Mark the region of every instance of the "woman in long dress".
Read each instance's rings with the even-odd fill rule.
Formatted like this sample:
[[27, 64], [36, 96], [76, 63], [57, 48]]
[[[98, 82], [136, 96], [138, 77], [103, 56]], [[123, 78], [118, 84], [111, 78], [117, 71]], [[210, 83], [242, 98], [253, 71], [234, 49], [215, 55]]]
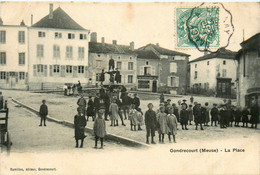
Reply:
[[80, 108], [79, 106], [77, 109], [78, 113], [79, 114], [75, 115], [74, 120], [75, 134], [76, 146], [77, 149], [78, 145], [78, 140], [81, 140], [81, 144], [80, 146], [82, 149], [84, 140], [85, 136], [86, 138], [85, 133], [85, 127], [87, 123], [84, 114]]

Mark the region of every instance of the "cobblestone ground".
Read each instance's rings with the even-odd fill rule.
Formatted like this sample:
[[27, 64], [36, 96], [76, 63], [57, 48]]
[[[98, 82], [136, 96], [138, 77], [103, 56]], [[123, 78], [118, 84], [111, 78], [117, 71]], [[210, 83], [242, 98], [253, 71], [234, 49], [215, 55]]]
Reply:
[[[9, 111], [10, 109], [9, 118], [9, 132], [11, 136], [11, 140], [13, 144], [11, 148], [11, 152], [29, 152], [31, 153], [44, 151], [59, 152], [68, 150], [78, 152], [82, 151], [86, 152], [90, 151], [95, 153], [96, 149], [93, 149], [94, 144], [94, 140], [93, 136], [88, 134], [85, 140], [83, 148], [75, 148], [74, 130], [72, 128], [66, 127], [56, 123], [52, 122], [47, 122], [47, 127], [39, 127], [40, 118], [34, 114], [10, 102], [9, 103]], [[107, 151], [116, 150], [123, 146], [119, 144], [112, 142], [107, 142], [107, 140], [104, 144], [104, 150], [102, 151]]]
[[[60, 94], [40, 93], [33, 93], [25, 91], [17, 91], [3, 90], [3, 95], [6, 97], [12, 97], [38, 110], [42, 100], [42, 99], [46, 99], [49, 110], [49, 115], [60, 120], [65, 120], [73, 122], [73, 118], [76, 113], [77, 104], [76, 104], [78, 97], [67, 97]], [[249, 136], [256, 136], [260, 133], [260, 129], [238, 128], [228, 128], [223, 130], [218, 127], [206, 127], [204, 131], [197, 130], [196, 132], [194, 124], [188, 126], [189, 130], [187, 131], [182, 131], [178, 125], [179, 129], [176, 138], [178, 142], [184, 142], [192, 140], [203, 140], [207, 141], [219, 139], [242, 138], [246, 138]], [[142, 125], [143, 131], [130, 131], [130, 125], [128, 120], [124, 120], [127, 126], [125, 127], [121, 125], [117, 127], [110, 127], [110, 121], [107, 122], [107, 132], [125, 137], [141, 142], [145, 143], [145, 127]], [[141, 108], [144, 113], [147, 109], [147, 104], [151, 102], [155, 105], [154, 109], [156, 110], [159, 105], [159, 100], [158, 96], [140, 95], [141, 101]], [[211, 108], [213, 103], [222, 103], [224, 99], [212, 97], [196, 97], [195, 95], [194, 100], [201, 103], [209, 102]], [[185, 99], [189, 101], [190, 96], [185, 96], [181, 97], [174, 97], [170, 98], [175, 104], [179, 100]], [[90, 120], [87, 125], [89, 127], [93, 127], [93, 122]], [[159, 140], [156, 138], [157, 142]]]

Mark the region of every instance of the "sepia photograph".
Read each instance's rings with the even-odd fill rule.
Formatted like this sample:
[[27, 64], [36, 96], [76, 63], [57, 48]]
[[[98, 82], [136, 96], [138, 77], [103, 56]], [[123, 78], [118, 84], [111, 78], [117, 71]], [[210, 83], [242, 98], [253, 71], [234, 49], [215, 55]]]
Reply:
[[260, 174], [260, 25], [260, 2], [106, 2], [60, 1], [0, 1], [0, 147], [0, 175], [39, 175], [140, 174], [144, 175], [167, 174], [203, 175], [214, 174], [245, 174], [255, 175]]

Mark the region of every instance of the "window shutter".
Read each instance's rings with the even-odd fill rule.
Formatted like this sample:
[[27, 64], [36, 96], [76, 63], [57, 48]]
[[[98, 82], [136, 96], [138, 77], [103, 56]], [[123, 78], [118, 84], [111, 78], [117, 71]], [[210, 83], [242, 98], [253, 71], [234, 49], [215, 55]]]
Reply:
[[85, 66], [85, 76], [87, 79], [88, 75], [88, 66]]
[[61, 68], [61, 77], [65, 77], [65, 66], [62, 65]]
[[73, 66], [73, 77], [77, 77], [77, 66]]
[[47, 77], [47, 65], [44, 65], [44, 76]]
[[7, 84], [9, 81], [9, 77], [10, 73], [8, 71], [6, 74], [6, 80]]
[[36, 76], [36, 65], [33, 65], [33, 76]]
[[140, 66], [140, 75], [144, 75], [144, 67], [142, 66]]
[[49, 65], [49, 76], [52, 76], [53, 74], [53, 66], [51, 65]]
[[26, 72], [25, 75], [25, 82], [28, 83], [28, 72]]
[[15, 74], [16, 84], [18, 81], [18, 72], [15, 72]]
[[171, 86], [171, 77], [168, 77], [167, 80], [167, 85], [170, 86]]
[[175, 87], [179, 87], [179, 77], [175, 77]]
[[155, 75], [155, 67], [152, 67], [151, 70], [151, 74], [154, 75]]

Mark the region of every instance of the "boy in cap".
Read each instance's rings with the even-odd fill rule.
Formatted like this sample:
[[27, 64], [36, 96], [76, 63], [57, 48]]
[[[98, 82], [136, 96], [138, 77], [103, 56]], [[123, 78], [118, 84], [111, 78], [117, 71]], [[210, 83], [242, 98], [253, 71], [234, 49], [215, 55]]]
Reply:
[[76, 146], [74, 147], [78, 148], [78, 140], [82, 140], [81, 141], [80, 149], [81, 148], [83, 147], [83, 143], [86, 136], [85, 135], [85, 129], [84, 129], [87, 123], [85, 116], [83, 112], [79, 106], [77, 109], [78, 114], [74, 116], [74, 122], [75, 132], [75, 136]]
[[188, 115], [188, 111], [185, 109], [187, 108], [187, 104], [186, 103], [182, 103], [182, 108], [180, 112], [180, 122], [182, 126], [182, 130], [188, 130], [187, 126], [189, 117]]
[[42, 100], [42, 106], [41, 104], [39, 112], [41, 119], [41, 121], [39, 126], [42, 126], [42, 121], [44, 121], [44, 126], [46, 126], [46, 117], [48, 114], [48, 108], [46, 104], [46, 100]]
[[189, 118], [189, 124], [192, 125], [192, 123], [191, 123], [193, 120], [193, 114], [192, 105], [189, 105], [189, 108], [187, 109]]
[[157, 122], [156, 115], [155, 111], [153, 111], [153, 104], [151, 103], [148, 104], [148, 109], [145, 113], [145, 117], [146, 133], [146, 143], [149, 144], [149, 139], [150, 135], [152, 137], [151, 139], [151, 143], [154, 144], [155, 144], [154, 139], [156, 126]]

